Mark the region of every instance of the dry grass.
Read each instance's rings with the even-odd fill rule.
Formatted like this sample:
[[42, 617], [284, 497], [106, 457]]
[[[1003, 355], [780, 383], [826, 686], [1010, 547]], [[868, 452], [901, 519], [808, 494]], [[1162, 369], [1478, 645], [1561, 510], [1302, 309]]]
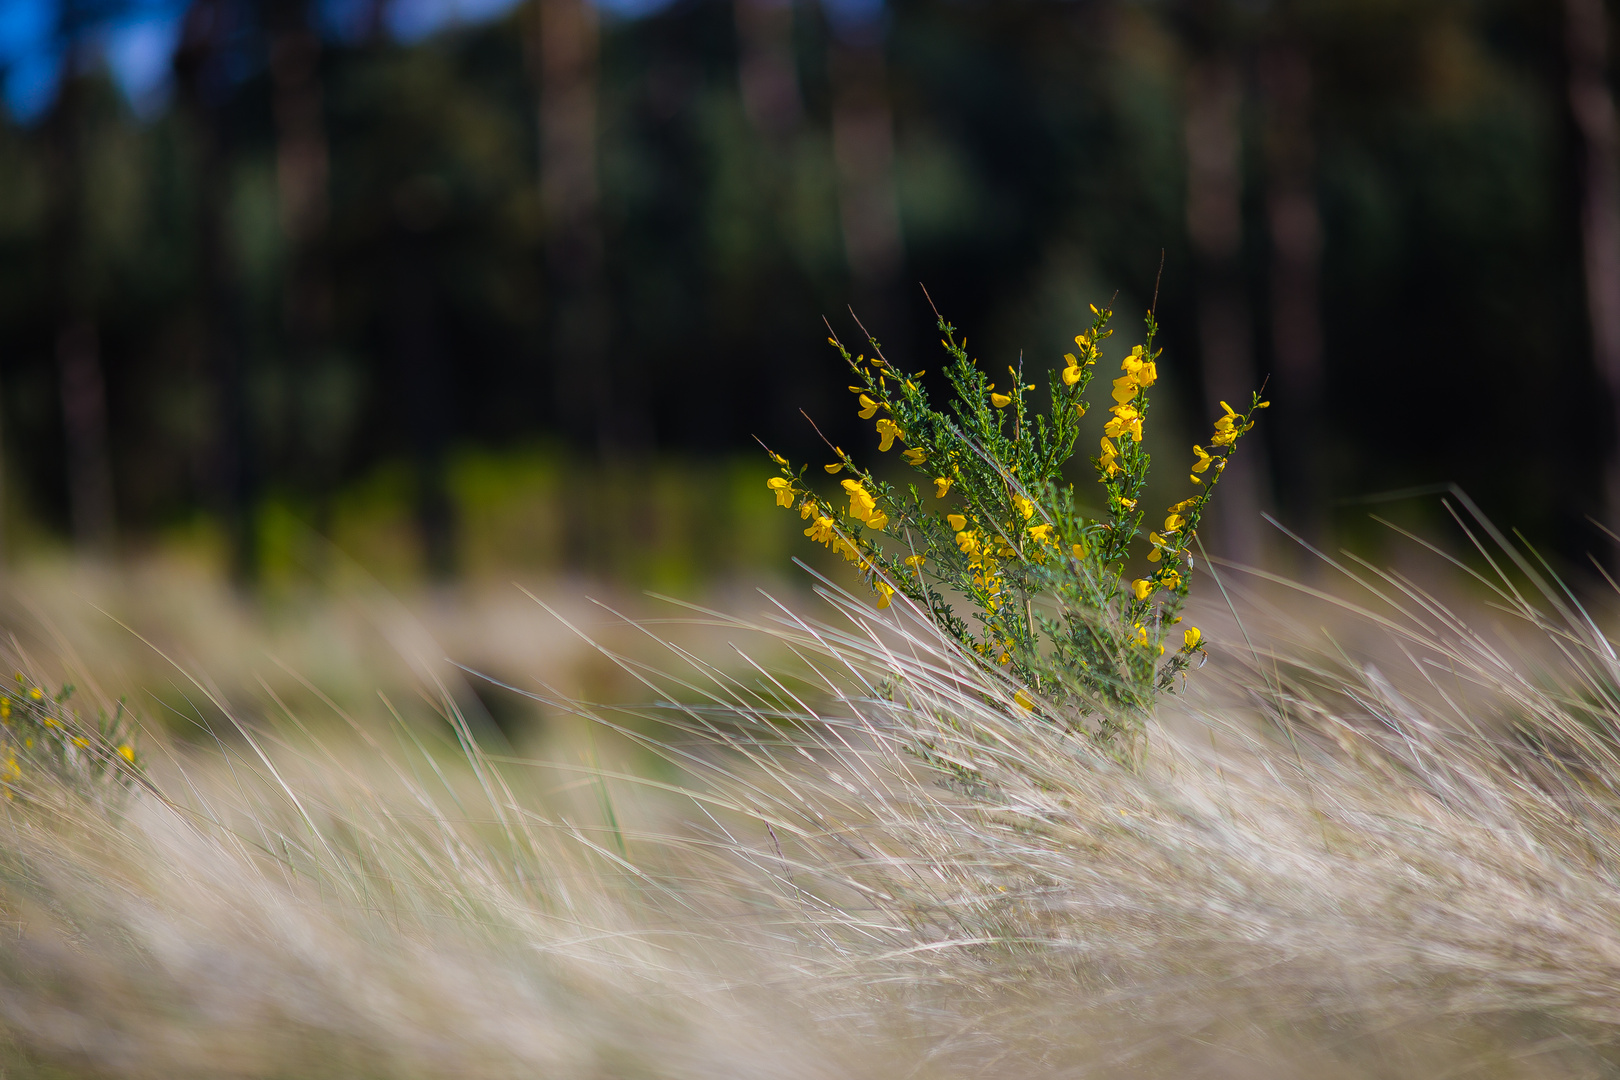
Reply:
[[324, 744], [294, 721], [248, 718], [211, 753], [174, 750], [153, 794], [108, 819], [65, 790], [7, 804], [0, 992], [9, 1071], [22, 1075], [715, 1077], [720, 1076], [1606, 1076], [1620, 1071], [1620, 801], [1620, 664], [1598, 627], [1555, 589], [1514, 592], [1508, 572], [1489, 607], [1458, 614], [1402, 578], [1367, 575], [1360, 603], [1242, 601], [1243, 627], [1211, 628], [1222, 659], [1161, 715], [1145, 770], [1127, 772], [1014, 704], [1010, 685], [972, 665], [900, 605], [881, 616], [834, 592], [820, 623], [781, 609], [773, 621], [693, 615], [770, 664], [718, 666], [677, 645], [662, 660], [619, 658], [654, 704], [596, 716], [672, 766], [656, 783], [603, 768], [488, 755], [475, 744], [449, 690], [427, 678], [464, 750], [458, 761], [413, 740], [415, 724], [355, 725]]

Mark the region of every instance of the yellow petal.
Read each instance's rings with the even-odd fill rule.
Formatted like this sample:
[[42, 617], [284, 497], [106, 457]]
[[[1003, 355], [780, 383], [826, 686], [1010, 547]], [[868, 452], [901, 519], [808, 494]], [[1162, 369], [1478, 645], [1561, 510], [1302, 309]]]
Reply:
[[967, 519], [964, 515], [958, 514], [947, 515], [947, 521], [953, 531], [960, 532], [966, 528]]
[[1001, 408], [1005, 407], [1011, 403], [1012, 397], [1009, 395], [997, 393], [992, 393], [990, 396], [991, 403], [996, 407]]
[[843, 467], [843, 463], [832, 463], [824, 466], [824, 471], [830, 475], [834, 475], [841, 471]]

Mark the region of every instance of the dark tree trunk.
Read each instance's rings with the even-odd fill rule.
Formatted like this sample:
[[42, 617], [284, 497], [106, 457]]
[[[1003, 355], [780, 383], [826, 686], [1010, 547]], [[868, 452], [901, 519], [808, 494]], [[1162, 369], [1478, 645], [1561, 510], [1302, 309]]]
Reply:
[[70, 521], [76, 546], [84, 553], [106, 555], [114, 544], [116, 521], [108, 432], [106, 389], [99, 335], [90, 293], [88, 255], [82, 224], [85, 207], [82, 143], [84, 138], [80, 79], [76, 75], [79, 38], [76, 28], [66, 28], [63, 37], [69, 42], [64, 81], [49, 122], [53, 189], [51, 234], [52, 268], [58, 304], [55, 349], [63, 423], [65, 471]]
[[552, 317], [551, 356], [555, 377], [557, 419], [579, 444], [593, 445], [605, 459], [642, 440], [636, 405], [639, 389], [627, 378], [615, 379], [608, 361], [608, 316], [597, 162], [597, 74], [599, 31], [596, 13], [587, 0], [537, 0], [540, 155], [540, 195], [547, 233], [546, 248]]
[[414, 476], [415, 518], [425, 571], [434, 580], [446, 580], [456, 572], [454, 514], [446, 473], [446, 458], [453, 414], [445, 368], [440, 297], [436, 274], [434, 248], [428, 222], [407, 210], [396, 225], [394, 238], [392, 322], [393, 345], [408, 424]]
[[1325, 528], [1326, 499], [1320, 434], [1324, 420], [1322, 335], [1320, 305], [1321, 222], [1315, 186], [1315, 160], [1311, 124], [1311, 71], [1308, 56], [1297, 42], [1284, 37], [1262, 52], [1260, 79], [1265, 106], [1266, 207], [1271, 249], [1270, 281], [1272, 342], [1276, 366], [1269, 395], [1278, 407], [1266, 416], [1275, 441], [1279, 496], [1288, 524], [1308, 542], [1319, 543]]
[[882, 23], [877, 17], [867, 17], [850, 24], [834, 26], [831, 70], [833, 83], [832, 130], [841, 231], [854, 291], [854, 306], [868, 329], [892, 347], [909, 336], [909, 329], [900, 322], [905, 303], [899, 289], [899, 275], [904, 259], [894, 172], [895, 144]]
[[[1596, 370], [1608, 389], [1612, 408], [1620, 415], [1620, 142], [1613, 94], [1608, 82], [1608, 41], [1611, 28], [1603, 0], [1564, 0], [1568, 60], [1568, 96], [1582, 148], [1581, 215], [1584, 272], [1590, 334]], [[1604, 475], [1605, 525], [1620, 530], [1620, 447], [1610, 446]]]
[[[1241, 140], [1242, 76], [1236, 61], [1223, 50], [1212, 50], [1193, 64], [1187, 75], [1185, 130], [1187, 157], [1187, 225], [1196, 265], [1197, 321], [1208, 422], [1222, 413], [1221, 401], [1243, 410], [1257, 384], [1253, 359], [1251, 313], [1242, 262], [1243, 237]], [[1214, 554], [1250, 566], [1259, 560], [1265, 470], [1253, 435], [1221, 479], [1211, 545]]]
[[241, 341], [240, 294], [225, 235], [225, 147], [217, 96], [223, 92], [222, 73], [217, 69], [219, 52], [226, 33], [227, 5], [219, 0], [203, 0], [189, 9], [175, 61], [180, 106], [191, 134], [198, 199], [196, 210], [197, 257], [202, 279], [204, 347], [214, 400], [213, 451], [206, 472], [229, 536], [232, 578], [243, 587], [256, 581], [259, 568], [256, 519], [258, 489]]
[[76, 544], [86, 553], [104, 555], [110, 553], [115, 533], [114, 495], [108, 443], [106, 396], [97, 328], [88, 318], [68, 323], [57, 336], [56, 350], [67, 456], [66, 467], [69, 489], [71, 522]]
[[287, 275], [283, 283], [283, 320], [292, 393], [292, 465], [315, 501], [318, 528], [326, 522], [340, 450], [317, 394], [325, 384], [320, 368], [332, 360], [333, 291], [328, 256], [329, 200], [329, 148], [325, 125], [320, 40], [310, 23], [307, 0], [268, 0], [267, 17], [279, 221], [287, 253]]
[[785, 143], [798, 129], [803, 113], [793, 38], [793, 0], [732, 0], [739, 45], [739, 84], [745, 112], [757, 133], [775, 146]]

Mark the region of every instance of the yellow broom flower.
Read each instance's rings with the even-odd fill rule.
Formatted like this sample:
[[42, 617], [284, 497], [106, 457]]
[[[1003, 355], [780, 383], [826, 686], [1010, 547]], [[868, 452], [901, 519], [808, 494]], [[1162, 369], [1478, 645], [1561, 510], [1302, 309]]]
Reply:
[[860, 521], [867, 521], [877, 512], [874, 498], [862, 485], [858, 480], [846, 479], [841, 483], [850, 500], [850, 515]]

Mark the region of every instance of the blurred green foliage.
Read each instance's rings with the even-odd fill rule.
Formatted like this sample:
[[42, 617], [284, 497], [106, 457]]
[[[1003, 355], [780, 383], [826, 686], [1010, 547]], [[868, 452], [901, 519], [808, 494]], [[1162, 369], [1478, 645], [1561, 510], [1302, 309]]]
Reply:
[[[753, 113], [739, 72], [749, 52], [730, 0], [686, 0], [639, 20], [602, 17], [592, 98], [598, 263], [572, 279], [555, 252], [564, 221], [542, 199], [544, 103], [532, 3], [499, 20], [404, 45], [381, 35], [322, 43], [316, 65], [329, 211], [315, 250], [330, 312], [309, 341], [288, 314], [312, 265], [289, 234], [278, 157], [288, 137], [266, 41], [237, 35], [229, 76], [179, 86], [169, 107], [140, 120], [93, 65], [40, 125], [0, 124], [0, 407], [11, 541], [69, 532], [74, 478], [61, 361], [64, 324], [88, 318], [98, 334], [116, 522], [127, 539], [245, 512], [250, 560], [271, 578], [297, 563], [311, 528], [388, 576], [415, 567], [476, 574], [503, 564], [621, 573], [656, 584], [785, 553], [786, 542], [741, 506], [738, 457], [759, 433], [796, 459], [823, 450], [801, 407], [839, 444], [862, 445], [841, 408], [841, 373], [823, 357], [821, 320], [854, 302], [893, 356], [920, 355], [912, 328], [931, 324], [918, 279], [986, 359], [1053, 364], [1099, 295], [1127, 314], [1157, 299], [1172, 384], [1190, 389], [1168, 411], [1202, 430], [1197, 254], [1188, 230], [1187, 73], [1203, 56], [1230, 55], [1240, 74], [1241, 279], [1250, 323], [1252, 386], [1276, 370], [1264, 79], [1267, 53], [1285, 43], [1309, 61], [1310, 182], [1321, 221], [1322, 394], [1294, 401], [1278, 387], [1265, 500], [1287, 514], [1304, 488], [1317, 501], [1456, 480], [1499, 517], [1571, 551], [1585, 544], [1613, 422], [1586, 340], [1574, 137], [1564, 97], [1564, 29], [1558, 5], [1526, 0], [1344, 0], [1264, 4], [1107, 0], [900, 0], [885, 10], [876, 55], [892, 146], [901, 260], [878, 282], [853, 270], [836, 139], [857, 51], [809, 0], [791, 5], [786, 64], [796, 105], [768, 124]], [[1555, 428], [1537, 437], [1507, 437], [1525, 413], [1556, 397]], [[1307, 477], [1288, 476], [1301, 427], [1323, 443]], [[577, 311], [589, 311], [595, 338], [558, 331]], [[1339, 532], [1355, 537], [1365, 511], [1333, 510]], [[209, 222], [218, 223], [221, 258], [210, 263]]]

